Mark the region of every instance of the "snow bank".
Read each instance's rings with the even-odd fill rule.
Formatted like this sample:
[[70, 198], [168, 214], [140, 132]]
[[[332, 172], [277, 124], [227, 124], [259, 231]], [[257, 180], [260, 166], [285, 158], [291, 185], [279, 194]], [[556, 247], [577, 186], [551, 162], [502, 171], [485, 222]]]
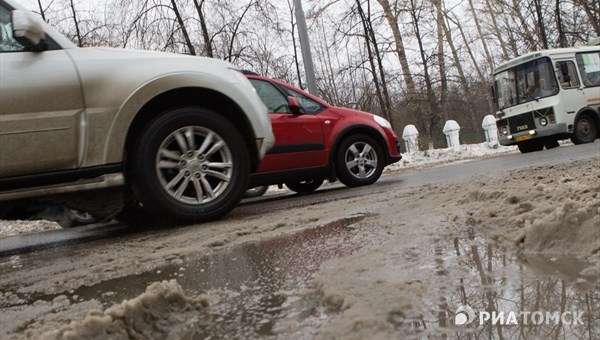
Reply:
[[28, 233], [39, 232], [49, 230], [62, 229], [60, 225], [56, 222], [45, 220], [0, 220], [0, 237], [4, 237], [21, 234]]
[[500, 146], [490, 147], [487, 142], [479, 144], [461, 145], [457, 148], [449, 148], [426, 150], [413, 153], [403, 153], [401, 161], [390, 165], [385, 168], [386, 172], [400, 170], [408, 168], [420, 168], [449, 163], [455, 161], [477, 158], [482, 158], [495, 155], [518, 152], [517, 146]]
[[169, 339], [181, 338], [194, 333], [189, 329], [202, 322], [198, 319], [200, 313], [208, 304], [207, 300], [202, 297], [192, 299], [186, 296], [181, 287], [175, 280], [152, 283], [144, 293], [133, 299], [124, 301], [120, 304], [109, 308], [104, 311], [96, 310], [90, 311], [84, 319], [79, 321], [72, 321], [68, 326], [39, 334], [26, 334], [27, 337], [45, 340], [58, 339]]
[[516, 246], [520, 252], [529, 254], [570, 255], [581, 257], [588, 257], [600, 252], [600, 175], [597, 158], [573, 163], [522, 170], [511, 175], [510, 181], [506, 181], [490, 188], [481, 183], [460, 201], [465, 205], [474, 207], [466, 218], [467, 224], [472, 225], [499, 241], [508, 248]]

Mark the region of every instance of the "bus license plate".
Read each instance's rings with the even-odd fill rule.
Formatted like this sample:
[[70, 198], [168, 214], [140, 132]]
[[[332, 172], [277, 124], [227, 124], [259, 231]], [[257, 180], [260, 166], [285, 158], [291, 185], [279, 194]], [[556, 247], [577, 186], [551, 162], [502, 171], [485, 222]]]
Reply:
[[516, 137], [516, 141], [518, 142], [527, 140], [531, 139], [531, 135], [526, 135], [522, 136]]

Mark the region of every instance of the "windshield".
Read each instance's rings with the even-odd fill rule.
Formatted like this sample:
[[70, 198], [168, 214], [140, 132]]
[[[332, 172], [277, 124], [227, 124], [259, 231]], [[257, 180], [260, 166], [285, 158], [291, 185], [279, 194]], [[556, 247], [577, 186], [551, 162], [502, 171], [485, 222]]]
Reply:
[[558, 94], [558, 87], [550, 59], [546, 58], [541, 58], [514, 67], [499, 73], [495, 75], [496, 103], [498, 109], [502, 109], [546, 97]]

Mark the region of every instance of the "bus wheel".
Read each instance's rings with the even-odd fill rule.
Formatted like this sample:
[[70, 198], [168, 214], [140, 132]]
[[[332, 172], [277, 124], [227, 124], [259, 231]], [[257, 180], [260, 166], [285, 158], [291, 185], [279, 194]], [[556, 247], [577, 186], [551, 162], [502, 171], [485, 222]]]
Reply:
[[593, 119], [588, 115], [582, 115], [576, 122], [574, 132], [571, 137], [571, 141], [575, 144], [579, 144], [590, 143], [594, 141], [597, 135], [597, 128]]
[[544, 142], [538, 139], [534, 139], [534, 140], [527, 141], [518, 143], [518, 147], [521, 153], [527, 153], [532, 152], [539, 151], [543, 150], [544, 146]]

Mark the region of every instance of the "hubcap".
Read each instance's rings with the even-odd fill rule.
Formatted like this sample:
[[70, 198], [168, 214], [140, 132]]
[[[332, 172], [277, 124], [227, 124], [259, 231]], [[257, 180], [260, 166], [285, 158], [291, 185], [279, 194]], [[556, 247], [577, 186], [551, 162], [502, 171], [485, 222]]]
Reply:
[[588, 139], [590, 137], [592, 129], [591, 127], [591, 123], [584, 119], [582, 120], [581, 120], [577, 126], [578, 134], [586, 139]]
[[345, 156], [346, 166], [349, 172], [355, 177], [359, 179], [364, 179], [368, 178], [374, 174], [377, 168], [378, 161], [376, 152], [368, 143], [362, 142], [356, 142], [347, 149]]
[[233, 159], [230, 149], [222, 138], [215, 132], [204, 127], [194, 126], [188, 126], [177, 130], [170, 134], [160, 145], [156, 159], [156, 171], [161, 185], [170, 196], [183, 203], [196, 205], [210, 202], [220, 196], [226, 189], [231, 179], [233, 171]]

